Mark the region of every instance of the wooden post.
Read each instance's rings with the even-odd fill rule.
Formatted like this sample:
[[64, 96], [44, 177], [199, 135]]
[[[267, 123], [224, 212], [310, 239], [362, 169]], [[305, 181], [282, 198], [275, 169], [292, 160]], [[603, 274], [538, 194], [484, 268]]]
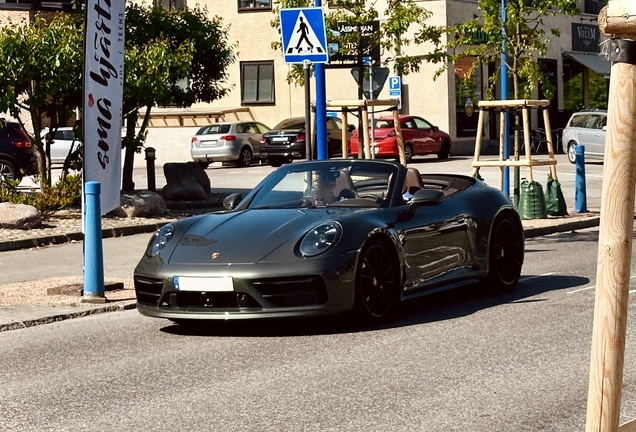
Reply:
[[622, 50], [633, 56], [636, 52], [636, 24], [633, 19], [636, 15], [636, 2], [611, 0], [599, 15], [599, 26], [604, 33], [613, 37], [619, 33], [626, 20], [632, 19], [630, 40], [610, 39], [610, 58], [612, 62], [608, 104], [607, 133], [606, 139], [599, 239], [595, 305], [593, 327], [587, 409], [586, 432], [616, 432], [619, 426], [623, 371], [632, 243], [634, 219], [634, 207], [636, 184], [636, 131], [636, 65], [627, 62], [619, 55]]
[[348, 121], [347, 108], [343, 108], [342, 113], [342, 158], [348, 158], [349, 153], [348, 130]]
[[[549, 157], [550, 159], [554, 159], [554, 149], [552, 137], [552, 133], [548, 111], [547, 107], [542, 109], [546, 134], [547, 146]], [[556, 166], [550, 166], [550, 171], [552, 179], [558, 180]]]
[[[523, 129], [524, 135], [525, 152], [527, 161], [531, 161], [531, 155], [530, 132], [530, 126], [528, 108], [527, 106], [523, 106], [522, 109]], [[532, 166], [530, 163], [527, 167], [527, 177], [528, 181], [532, 182], [533, 180]]]
[[[484, 115], [485, 109], [481, 108], [479, 111], [479, 115], [478, 122], [476, 140], [474, 154], [474, 161], [479, 161], [481, 150], [481, 146], [483, 130]], [[473, 167], [473, 175], [477, 174], [479, 167]]]
[[[368, 114], [367, 107], [363, 105], [362, 110], [362, 122], [363, 126], [364, 148], [364, 158], [371, 159], [370, 148], [370, 140]], [[359, 146], [359, 155], [360, 153], [360, 144]]]
[[401, 164], [406, 166], [407, 164], [405, 157], [404, 145], [401, 128], [398, 110], [394, 110], [393, 113], [394, 125], [396, 133], [396, 137], [399, 159]]

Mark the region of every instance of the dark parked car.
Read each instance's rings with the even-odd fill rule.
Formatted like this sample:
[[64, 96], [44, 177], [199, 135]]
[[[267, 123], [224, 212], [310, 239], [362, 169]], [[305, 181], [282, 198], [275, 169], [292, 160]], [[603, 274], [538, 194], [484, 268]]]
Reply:
[[[306, 146], [305, 117], [296, 117], [283, 120], [270, 131], [262, 135], [260, 142], [260, 148], [261, 158], [267, 159], [271, 166], [278, 166], [290, 162], [294, 159], [306, 159]], [[342, 121], [336, 117], [327, 117], [326, 125], [327, 129], [328, 153], [328, 157], [335, 157], [342, 156]], [[351, 133], [355, 128], [351, 124], [347, 137], [350, 138]]]
[[[400, 123], [405, 153], [406, 163], [411, 162], [413, 155], [421, 155], [436, 154], [439, 159], [446, 159], [450, 156], [451, 148], [451, 140], [448, 134], [421, 117], [406, 115], [400, 115]], [[395, 126], [393, 117], [381, 117], [375, 119], [373, 133], [375, 140], [375, 155], [379, 157], [398, 157], [398, 150]], [[351, 137], [351, 146], [350, 153], [358, 155], [359, 134], [357, 129]]]
[[4, 119], [0, 119], [0, 180], [7, 177], [10, 178], [20, 179], [25, 175], [30, 175], [37, 172], [37, 160], [33, 151], [32, 144], [26, 133], [21, 128], [19, 124], [15, 122], [8, 122]]
[[140, 314], [173, 320], [268, 318], [326, 315], [352, 311], [361, 319], [374, 321], [387, 317], [401, 301], [461, 285], [482, 281], [476, 288], [511, 291], [518, 282], [524, 258], [524, 237], [519, 215], [508, 197], [499, 190], [469, 176], [445, 174], [420, 174], [417, 170], [386, 160], [339, 159], [288, 164], [272, 172], [243, 199], [238, 193], [228, 196], [223, 203], [228, 210], [184, 219], [165, 225], [151, 237], [146, 251], [134, 272], [137, 307]]

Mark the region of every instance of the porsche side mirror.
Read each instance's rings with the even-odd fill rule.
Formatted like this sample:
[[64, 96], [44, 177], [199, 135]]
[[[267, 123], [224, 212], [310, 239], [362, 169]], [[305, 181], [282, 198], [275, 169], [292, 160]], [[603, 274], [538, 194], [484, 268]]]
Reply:
[[411, 202], [411, 208], [415, 207], [431, 205], [435, 205], [440, 203], [444, 200], [444, 195], [442, 191], [431, 189], [418, 189], [413, 196]]
[[225, 199], [224, 197], [223, 204], [224, 208], [228, 210], [232, 210], [241, 202], [242, 198], [242, 194], [238, 193], [234, 193], [230, 195], [228, 195]]

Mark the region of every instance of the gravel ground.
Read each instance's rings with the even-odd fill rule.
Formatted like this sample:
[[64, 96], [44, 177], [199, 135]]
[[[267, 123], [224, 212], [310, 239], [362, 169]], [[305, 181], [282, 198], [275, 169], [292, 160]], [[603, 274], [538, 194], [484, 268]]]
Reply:
[[[82, 297], [83, 277], [54, 277], [47, 279], [0, 285], [0, 307], [53, 305], [68, 306], [76, 306], [80, 304]], [[79, 209], [59, 211], [43, 222], [42, 227], [28, 230], [10, 229], [0, 229], [0, 242], [9, 242], [60, 235], [65, 235], [82, 232], [82, 221]], [[130, 218], [114, 217], [102, 217], [102, 229], [114, 229], [133, 226], [163, 223], [213, 210], [219, 210], [207, 208], [195, 209], [190, 208], [186, 210], [170, 210], [165, 214], [158, 217], [134, 217]], [[112, 279], [105, 279], [106, 290], [105, 295], [108, 302], [135, 300], [135, 295], [132, 277], [128, 280]], [[109, 284], [123, 284], [122, 289], [109, 290]]]
[[[82, 298], [81, 291], [83, 283], [83, 277], [56, 277], [54, 278], [0, 285], [0, 307], [57, 305], [62, 306], [79, 306]], [[108, 290], [104, 293], [108, 303], [127, 300], [135, 300], [135, 294], [132, 277], [130, 280], [106, 279], [105, 285], [118, 283], [123, 284], [123, 289]]]

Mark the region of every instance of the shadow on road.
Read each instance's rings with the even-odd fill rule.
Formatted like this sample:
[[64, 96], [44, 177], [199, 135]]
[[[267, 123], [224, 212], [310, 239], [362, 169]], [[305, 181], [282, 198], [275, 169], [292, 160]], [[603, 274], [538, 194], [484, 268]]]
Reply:
[[233, 321], [194, 321], [168, 325], [160, 330], [169, 334], [195, 336], [238, 337], [287, 337], [332, 334], [341, 334], [380, 330], [447, 320], [469, 315], [481, 310], [509, 303], [519, 303], [545, 301], [534, 297], [543, 293], [583, 286], [591, 282], [588, 278], [569, 276], [552, 275], [537, 277], [527, 276], [521, 280], [516, 290], [508, 294], [493, 294], [481, 284], [476, 283], [452, 290], [423, 297], [403, 303], [393, 318], [380, 325], [365, 325], [353, 320], [351, 314], [320, 318], [306, 318]]

